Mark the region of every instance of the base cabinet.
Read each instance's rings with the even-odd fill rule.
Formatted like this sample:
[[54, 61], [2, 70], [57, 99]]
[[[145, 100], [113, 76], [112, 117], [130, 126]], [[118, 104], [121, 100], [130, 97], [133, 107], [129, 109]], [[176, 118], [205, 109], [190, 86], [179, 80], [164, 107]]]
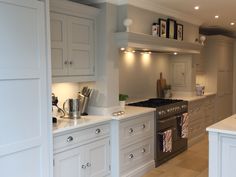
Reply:
[[154, 154], [154, 112], [148, 113], [132, 117], [122, 120], [113, 120], [112, 124], [111, 147], [113, 152], [111, 158], [112, 166], [112, 177], [140, 177], [155, 167]]
[[107, 139], [100, 140], [93, 143], [76, 148], [65, 151], [54, 155], [54, 177], [104, 177], [110, 174], [109, 166], [109, 158], [110, 160], [109, 153], [109, 138], [105, 138]]
[[236, 177], [235, 169], [236, 149], [236, 135], [229, 135], [221, 133], [213, 132], [209, 132], [209, 177]]
[[62, 132], [59, 134], [54, 135], [54, 177], [106, 177], [110, 176], [110, 123], [105, 123], [107, 124], [95, 125], [89, 128], [83, 129], [77, 129], [71, 130], [67, 132]]

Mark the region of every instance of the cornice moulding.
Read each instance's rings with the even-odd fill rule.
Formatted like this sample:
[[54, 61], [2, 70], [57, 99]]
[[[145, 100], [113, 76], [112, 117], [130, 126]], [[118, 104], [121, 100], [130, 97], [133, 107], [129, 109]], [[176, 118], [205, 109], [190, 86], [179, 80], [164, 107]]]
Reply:
[[194, 25], [198, 26], [202, 25], [203, 21], [189, 14], [181, 13], [183, 12], [178, 11], [168, 8], [162, 6], [157, 4], [157, 3], [152, 0], [113, 0], [95, 0], [96, 3], [104, 3], [104, 2], [113, 4], [118, 5], [130, 5], [144, 9], [151, 11], [168, 16]]

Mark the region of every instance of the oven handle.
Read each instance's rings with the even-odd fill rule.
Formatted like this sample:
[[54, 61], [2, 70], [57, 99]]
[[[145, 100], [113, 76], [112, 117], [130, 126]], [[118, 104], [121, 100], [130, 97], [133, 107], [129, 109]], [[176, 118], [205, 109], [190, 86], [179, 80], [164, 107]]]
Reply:
[[163, 120], [157, 121], [161, 123], [166, 123], [167, 122], [178, 118], [179, 117], [181, 116], [176, 116]]

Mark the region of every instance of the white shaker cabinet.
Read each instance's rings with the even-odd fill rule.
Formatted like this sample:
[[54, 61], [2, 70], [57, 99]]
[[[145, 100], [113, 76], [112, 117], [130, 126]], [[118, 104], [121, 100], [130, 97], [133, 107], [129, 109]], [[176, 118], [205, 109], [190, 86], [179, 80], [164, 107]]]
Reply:
[[112, 150], [112, 177], [140, 177], [155, 167], [154, 152], [154, 112], [149, 112], [151, 113], [147, 113], [131, 117], [127, 119], [121, 120], [112, 120], [112, 138], [111, 142]]
[[192, 55], [186, 54], [187, 55], [182, 55], [178, 54], [180, 55], [172, 56], [170, 58], [170, 82], [173, 91], [178, 91], [183, 92], [183, 91], [187, 92], [191, 92], [194, 90], [195, 84], [195, 77], [192, 67]]
[[[95, 80], [95, 68], [96, 62], [95, 58], [96, 32], [96, 14], [98, 13], [98, 9], [73, 2], [68, 1], [62, 2], [57, 2], [51, 1], [50, 15], [51, 17], [51, 43], [52, 47], [51, 51], [52, 57], [52, 71], [53, 81], [58, 82], [66, 82], [73, 81], [71, 82], [88, 81]], [[86, 13], [83, 11], [87, 10]]]
[[[209, 134], [209, 177], [236, 177], [235, 169], [236, 149], [236, 139], [235, 130], [232, 133], [232, 129], [235, 129], [234, 125], [232, 125], [233, 121], [229, 121], [227, 122], [219, 123], [219, 129], [218, 131], [217, 126], [213, 125], [213, 126], [208, 128]], [[228, 131], [227, 127], [230, 127]], [[226, 127], [227, 128], [225, 130], [224, 127]], [[231, 119], [235, 119], [235, 116], [234, 118]], [[227, 124], [230, 123], [232, 124]]]
[[89, 128], [81, 130], [73, 130], [63, 134], [54, 136], [54, 177], [106, 177], [110, 175], [110, 147], [109, 128], [109, 124], [102, 124], [104, 125], [99, 125]]
[[0, 97], [2, 101], [0, 103], [1, 114], [0, 135], [0, 177], [51, 177], [52, 162], [51, 145], [52, 136], [51, 135], [51, 124], [50, 79], [49, 63], [50, 59], [47, 53], [49, 49], [47, 35], [46, 6], [48, 1], [26, 0], [0, 0], [0, 62]]

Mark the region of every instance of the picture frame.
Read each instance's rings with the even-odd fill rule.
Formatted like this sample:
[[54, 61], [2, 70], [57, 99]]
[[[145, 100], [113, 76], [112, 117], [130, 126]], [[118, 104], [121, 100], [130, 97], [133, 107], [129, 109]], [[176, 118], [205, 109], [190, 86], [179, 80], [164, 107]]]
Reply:
[[166, 38], [167, 36], [167, 21], [164, 19], [159, 19], [159, 36], [162, 37]]
[[183, 28], [184, 28], [182, 24], [177, 24], [177, 40], [178, 40], [182, 41], [183, 39]]
[[177, 24], [175, 20], [171, 19], [167, 19], [167, 38], [173, 39], [177, 39]]

